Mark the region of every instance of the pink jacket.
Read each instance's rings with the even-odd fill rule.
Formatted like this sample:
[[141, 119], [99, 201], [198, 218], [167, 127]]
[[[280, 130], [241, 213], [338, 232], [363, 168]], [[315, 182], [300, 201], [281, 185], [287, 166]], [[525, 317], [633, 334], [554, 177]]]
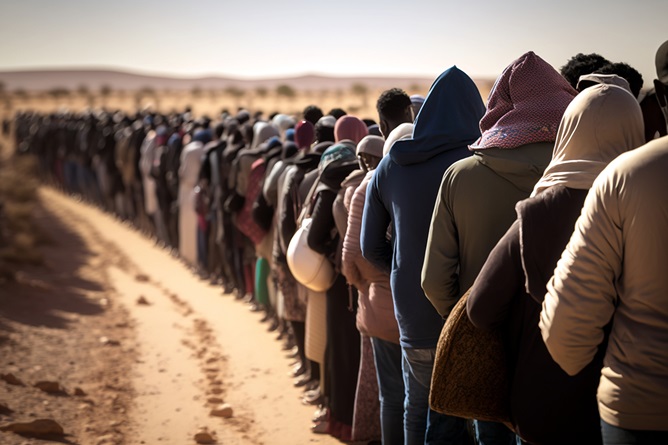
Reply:
[[363, 334], [399, 344], [399, 331], [394, 312], [389, 276], [363, 258], [360, 246], [361, 223], [365, 200], [367, 187], [373, 172], [369, 172], [353, 194], [350, 204], [347, 229], [343, 245], [343, 251], [342, 272], [350, 284], [354, 285], [359, 291], [357, 318], [357, 328]]

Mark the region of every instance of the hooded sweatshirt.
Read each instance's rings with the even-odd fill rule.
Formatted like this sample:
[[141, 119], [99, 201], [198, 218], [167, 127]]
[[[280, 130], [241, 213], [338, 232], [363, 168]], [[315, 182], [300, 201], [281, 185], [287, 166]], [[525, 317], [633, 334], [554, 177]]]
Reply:
[[[360, 239], [363, 256], [382, 270], [391, 273], [391, 285], [396, 317], [399, 325], [401, 346], [407, 348], [435, 348], [444, 321], [430, 304], [420, 286], [420, 275], [432, 212], [443, 173], [453, 162], [470, 155], [467, 146], [480, 136], [478, 123], [484, 112], [484, 105], [475, 84], [467, 75], [454, 66], [440, 75], [433, 84], [416, 121], [412, 139], [397, 141], [376, 169], [368, 187], [362, 222]], [[390, 224], [392, 228], [392, 240], [388, 241], [385, 235]]]
[[490, 95], [487, 113], [480, 122], [482, 136], [471, 148], [474, 152], [473, 156], [452, 165], [444, 175], [431, 223], [422, 276], [422, 286], [428, 298], [442, 317], [447, 318], [455, 304], [473, 283], [489, 253], [515, 219], [514, 207], [517, 202], [528, 197], [550, 161], [557, 129], [565, 109], [577, 93], [551, 66], [530, 51], [511, 63], [498, 78]]

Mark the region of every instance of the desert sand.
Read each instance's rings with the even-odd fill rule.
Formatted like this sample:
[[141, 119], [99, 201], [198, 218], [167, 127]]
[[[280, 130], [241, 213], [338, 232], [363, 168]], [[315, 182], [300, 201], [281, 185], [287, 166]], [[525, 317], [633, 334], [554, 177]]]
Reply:
[[[0, 374], [11, 373], [25, 384], [21, 387], [0, 380], [0, 403], [13, 412], [0, 412], [0, 426], [47, 417], [61, 424], [67, 436], [59, 442], [81, 444], [195, 444], [194, 435], [203, 428], [214, 433], [219, 444], [320, 444], [341, 443], [329, 436], [312, 434], [309, 428], [314, 407], [301, 405], [299, 389], [295, 388], [287, 374], [290, 359], [260, 319], [262, 315], [248, 311], [246, 306], [207, 282], [200, 280], [180, 261], [129, 226], [91, 206], [43, 186], [34, 218], [48, 240], [41, 248], [45, 258], [42, 266], [24, 266], [15, 283], [3, 284], [0, 293]], [[0, 443], [11, 445], [45, 442], [0, 431]], [[64, 391], [58, 394], [45, 393], [32, 385], [41, 380], [56, 381]], [[210, 412], [222, 402], [229, 404], [234, 412], [230, 418], [213, 417]]]

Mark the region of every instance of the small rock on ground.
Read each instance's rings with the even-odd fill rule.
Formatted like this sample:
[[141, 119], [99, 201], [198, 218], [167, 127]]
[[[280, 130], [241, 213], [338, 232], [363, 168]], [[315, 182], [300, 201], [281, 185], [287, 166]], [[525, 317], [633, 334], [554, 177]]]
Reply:
[[37, 419], [28, 423], [14, 423], [2, 426], [0, 426], [0, 431], [4, 431], [13, 432], [17, 434], [32, 437], [64, 436], [64, 431], [61, 425], [51, 419]]
[[139, 305], [150, 305], [149, 301], [147, 300], [145, 296], [142, 295], [137, 299], [136, 304]]
[[216, 440], [212, 434], [207, 431], [201, 431], [197, 433], [196, 433], [194, 437], [194, 440], [199, 444], [215, 444]]
[[117, 340], [111, 339], [105, 336], [101, 336], [99, 340], [102, 344], [110, 346], [119, 346], [120, 344], [121, 343]]
[[0, 374], [0, 379], [8, 383], [9, 384], [19, 386], [25, 386], [25, 384], [19, 379], [11, 373], [7, 373], [9, 374]]
[[231, 418], [233, 415], [233, 408], [228, 404], [221, 404], [211, 410], [210, 415], [217, 417], [227, 418]]
[[64, 389], [58, 382], [52, 381], [40, 381], [32, 385], [35, 387], [47, 393], [52, 394], [59, 394], [66, 393]]

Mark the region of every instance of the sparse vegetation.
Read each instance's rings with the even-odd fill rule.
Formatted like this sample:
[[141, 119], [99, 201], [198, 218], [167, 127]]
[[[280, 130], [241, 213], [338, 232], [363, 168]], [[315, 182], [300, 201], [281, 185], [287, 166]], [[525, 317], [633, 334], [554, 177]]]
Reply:
[[15, 266], [22, 264], [41, 264], [42, 256], [38, 248], [39, 244], [44, 241], [41, 231], [35, 225], [33, 221], [33, 213], [37, 200], [36, 160], [29, 156], [12, 157], [8, 160], [0, 161], [0, 282], [13, 279]]
[[276, 88], [276, 92], [277, 96], [282, 97], [289, 98], [293, 98], [297, 95], [295, 89], [288, 85], [282, 84], [284, 85], [280, 85]]
[[[328, 86], [297, 85], [286, 82], [278, 85], [269, 85], [257, 84], [247, 89], [240, 83], [235, 83], [213, 90], [200, 87], [185, 89], [172, 88], [168, 89], [148, 84], [139, 89], [128, 90], [114, 84], [111, 88], [98, 87], [94, 88], [83, 82], [70, 90], [59, 88], [48, 90], [25, 90], [6, 83], [4, 98], [0, 93], [0, 106], [7, 110], [8, 116], [15, 110], [32, 110], [40, 112], [52, 112], [65, 105], [68, 110], [81, 111], [87, 108], [104, 107], [110, 110], [121, 110], [132, 113], [139, 109], [150, 108], [155, 111], [166, 112], [185, 109], [189, 104], [195, 116], [204, 115], [215, 116], [222, 107], [234, 110], [242, 107], [252, 110], [270, 110], [285, 113], [297, 114], [308, 105], [314, 104], [324, 109], [341, 108], [362, 118], [377, 118], [375, 103], [377, 97], [387, 88], [359, 81], [343, 87]], [[417, 82], [407, 82], [396, 86], [403, 88], [410, 94], [428, 94], [428, 85]], [[486, 98], [492, 84], [476, 80], [482, 97]]]
[[260, 86], [255, 89], [255, 94], [260, 98], [265, 98], [268, 94], [268, 89], [265, 87]]
[[352, 85], [351, 90], [352, 94], [356, 96], [361, 98], [362, 102], [362, 107], [365, 108], [368, 106], [368, 100], [369, 88], [364, 84], [360, 83], [356, 83]]

